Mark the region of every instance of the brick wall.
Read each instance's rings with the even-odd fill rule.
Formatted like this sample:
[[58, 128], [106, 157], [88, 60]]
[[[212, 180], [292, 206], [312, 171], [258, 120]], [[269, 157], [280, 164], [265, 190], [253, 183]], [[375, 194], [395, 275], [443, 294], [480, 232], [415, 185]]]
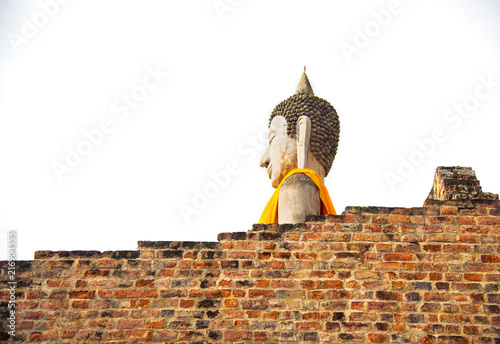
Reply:
[[500, 343], [500, 203], [497, 195], [482, 193], [473, 170], [461, 168], [437, 168], [433, 189], [422, 208], [348, 207], [340, 216], [311, 217], [304, 225], [255, 225], [247, 232], [221, 233], [217, 242], [139, 242], [137, 251], [37, 251], [34, 261], [16, 262], [16, 338], [9, 338], [7, 325], [9, 292], [7, 282], [7, 262], [1, 262], [1, 314], [0, 340], [10, 342], [81, 343], [251, 343], [341, 342], [355, 343]]

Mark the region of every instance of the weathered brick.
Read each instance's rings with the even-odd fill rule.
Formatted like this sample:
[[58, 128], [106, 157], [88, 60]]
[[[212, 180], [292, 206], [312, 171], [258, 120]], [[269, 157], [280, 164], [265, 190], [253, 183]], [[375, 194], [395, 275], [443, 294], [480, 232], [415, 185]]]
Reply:
[[402, 294], [398, 292], [384, 291], [377, 291], [376, 294], [376, 298], [382, 300], [396, 300], [401, 301], [402, 299]]
[[113, 292], [113, 296], [116, 298], [140, 298], [142, 295], [142, 290], [114, 290]]
[[394, 253], [388, 253], [383, 255], [384, 260], [389, 261], [409, 261], [413, 260], [413, 256], [412, 254]]

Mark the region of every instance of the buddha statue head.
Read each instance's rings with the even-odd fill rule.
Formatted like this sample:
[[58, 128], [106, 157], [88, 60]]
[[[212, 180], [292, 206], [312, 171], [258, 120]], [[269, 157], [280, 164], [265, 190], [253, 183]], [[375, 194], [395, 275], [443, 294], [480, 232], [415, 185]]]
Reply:
[[286, 175], [294, 168], [305, 168], [313, 170], [323, 179], [329, 172], [337, 151], [340, 129], [338, 116], [334, 108], [325, 100], [315, 96], [304, 69], [302, 76], [295, 94], [277, 105], [271, 113], [269, 127], [269, 146], [260, 161], [260, 166], [267, 169], [272, 186], [276, 188]]

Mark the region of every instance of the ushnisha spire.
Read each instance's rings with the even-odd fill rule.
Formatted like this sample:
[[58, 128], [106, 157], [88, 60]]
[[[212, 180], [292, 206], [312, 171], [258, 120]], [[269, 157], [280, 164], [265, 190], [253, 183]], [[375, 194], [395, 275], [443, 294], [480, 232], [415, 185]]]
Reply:
[[309, 95], [314, 96], [314, 93], [311, 86], [307, 76], [306, 73], [306, 66], [304, 66], [304, 71], [302, 75], [298, 86], [295, 94], [305, 94]]

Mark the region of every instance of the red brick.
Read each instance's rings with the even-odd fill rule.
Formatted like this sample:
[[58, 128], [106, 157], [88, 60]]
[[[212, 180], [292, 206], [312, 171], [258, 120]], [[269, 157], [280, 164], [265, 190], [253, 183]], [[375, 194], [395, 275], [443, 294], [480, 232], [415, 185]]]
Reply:
[[382, 227], [381, 225], [373, 224], [364, 224], [363, 227], [363, 229], [371, 232], [380, 232], [382, 231]]
[[218, 289], [216, 290], [206, 290], [205, 293], [206, 298], [225, 298], [231, 295], [231, 290]]
[[259, 331], [255, 331], [253, 334], [253, 336], [254, 340], [259, 341], [267, 341], [269, 338], [267, 333], [265, 332]]
[[368, 310], [378, 310], [389, 311], [393, 311], [397, 310], [398, 306], [399, 305], [395, 302], [367, 302]]
[[54, 288], [60, 288], [62, 286], [63, 282], [64, 281], [56, 280], [47, 280], [46, 283], [47, 287]]
[[113, 292], [113, 296], [116, 298], [140, 298], [142, 295], [142, 290], [114, 290]]
[[75, 283], [75, 288], [86, 288], [88, 284], [88, 282], [83, 280], [77, 280]]
[[430, 274], [429, 272], [429, 279], [433, 281], [438, 281], [442, 280], [442, 273], [431, 272]]
[[483, 280], [483, 276], [482, 274], [478, 274], [466, 273], [464, 275], [464, 279], [470, 281], [481, 281]]
[[322, 328], [322, 323], [318, 321], [307, 321], [303, 322], [297, 322], [296, 325], [297, 330], [321, 330]]
[[144, 280], [146, 279], [140, 279], [135, 282], [136, 287], [154, 287], [154, 279]]
[[274, 297], [275, 293], [274, 294], [274, 290], [258, 289], [251, 289], [249, 290], [248, 291], [248, 297], [261, 297], [259, 296], [266, 297]]
[[392, 223], [409, 223], [410, 221], [408, 216], [404, 216], [400, 215], [399, 216], [391, 215], [389, 217], [389, 221]]
[[475, 243], [477, 242], [476, 235], [472, 234], [464, 234], [459, 236], [459, 240], [464, 243]]
[[179, 302], [179, 307], [182, 308], [190, 308], [194, 306], [194, 300], [186, 299], [181, 299]]
[[307, 298], [310, 299], [324, 299], [324, 292], [320, 291], [311, 291], [307, 293]]
[[[216, 261], [197, 261], [193, 262], [193, 268], [196, 269], [215, 269], [219, 267], [219, 263]], [[253, 253], [253, 256], [252, 259], [255, 255], [255, 253]], [[245, 258], [243, 257], [242, 257], [240, 258]]]
[[475, 218], [473, 217], [460, 216], [459, 218], [458, 216], [458, 223], [461, 225], [472, 225], [476, 224]]
[[492, 216], [488, 217], [478, 217], [477, 220], [478, 224], [483, 225], [500, 225], [500, 217], [496, 216]]
[[85, 309], [89, 308], [90, 302], [86, 300], [74, 300], [73, 302], [72, 300], [71, 306], [72, 308]]
[[392, 327], [395, 332], [406, 332], [406, 327], [404, 323], [394, 323]]
[[383, 343], [387, 341], [387, 335], [383, 334], [370, 333], [369, 335], [368, 333], [368, 337], [371, 342], [378, 343]]
[[[33, 309], [38, 307], [39, 303], [38, 301], [17, 301], [16, 309]], [[8, 297], [4, 298], [7, 299], [7, 298]]]
[[457, 208], [453, 207], [443, 207], [440, 209], [440, 213], [443, 215], [456, 215], [457, 213]]
[[24, 312], [24, 319], [31, 319], [36, 320], [43, 319], [45, 315], [46, 314], [42, 311], [33, 311], [31, 312]]
[[285, 261], [278, 261], [277, 260], [269, 262], [269, 268], [272, 269], [282, 269], [286, 268], [286, 266]]
[[426, 218], [426, 221], [430, 224], [453, 224], [455, 221], [455, 217], [449, 216], [430, 216]]
[[[395, 262], [386, 262], [384, 263], [378, 263], [374, 265], [374, 267], [376, 270], [380, 269], [387, 270], [399, 270], [401, 267], [401, 263]], [[378, 271], [373, 271], [372, 274], [377, 273], [377, 272]], [[355, 275], [359, 272], [355, 271]], [[372, 278], [374, 277], [370, 277], [368, 278]]]
[[74, 290], [69, 292], [69, 298], [84, 299], [91, 299], [95, 298], [95, 290], [85, 291], [78, 291]]
[[459, 244], [457, 245], [445, 245], [443, 246], [444, 252], [471, 252], [472, 250], [471, 246]]
[[271, 280], [271, 287], [274, 288], [297, 288], [298, 286], [298, 281], [288, 280]]
[[129, 330], [128, 332], [127, 330], [126, 337], [128, 339], [140, 339], [151, 340], [153, 336], [153, 331], [151, 330]]
[[36, 341], [55, 340], [57, 337], [57, 332], [53, 331], [55, 332], [33, 332], [29, 334], [29, 340], [32, 341]]
[[384, 260], [389, 261], [409, 261], [413, 260], [413, 255], [411, 254], [400, 254], [392, 253], [388, 253], [383, 255]]
[[388, 222], [388, 216], [384, 215], [376, 215], [372, 216], [372, 223], [377, 223], [384, 224]]
[[317, 281], [316, 284], [316, 288], [319, 289], [338, 289], [343, 287], [343, 281], [339, 280], [324, 280], [322, 281]]
[[500, 262], [500, 257], [496, 255], [482, 255], [481, 258], [482, 262], [485, 263], [496, 263]]
[[251, 332], [247, 331], [224, 331], [224, 340], [230, 341], [245, 340], [251, 340]]
[[429, 225], [425, 226], [418, 226], [416, 229], [417, 232], [428, 233], [442, 233], [443, 231], [443, 227], [441, 226], [436, 226]]
[[138, 328], [143, 326], [144, 322], [143, 320], [120, 320], [118, 323], [117, 328], [120, 329], [129, 329]]
[[111, 298], [113, 294], [113, 291], [111, 290], [98, 290], [98, 296], [101, 298]]
[[317, 253], [307, 252], [295, 252], [294, 255], [297, 259], [303, 259], [305, 260], [310, 259], [314, 260], [318, 258], [318, 254]]
[[236, 299], [228, 299], [224, 300], [225, 307], [230, 308], [237, 308], [238, 306], [238, 300]]
[[500, 281], [500, 274], [487, 274], [485, 275], [486, 281], [491, 282], [496, 282]]
[[307, 241], [312, 240], [316, 240], [321, 241], [322, 239], [322, 233], [304, 233], [302, 236], [302, 240]]
[[45, 301], [41, 302], [40, 307], [42, 309], [67, 309], [69, 306], [69, 302], [66, 300], [54, 300], [52, 301]]
[[146, 327], [149, 328], [163, 328], [164, 326], [164, 319], [156, 321], [151, 321], [147, 323]]
[[272, 257], [272, 253], [270, 252], [262, 252], [258, 253], [258, 259], [263, 260], [268, 260]]

